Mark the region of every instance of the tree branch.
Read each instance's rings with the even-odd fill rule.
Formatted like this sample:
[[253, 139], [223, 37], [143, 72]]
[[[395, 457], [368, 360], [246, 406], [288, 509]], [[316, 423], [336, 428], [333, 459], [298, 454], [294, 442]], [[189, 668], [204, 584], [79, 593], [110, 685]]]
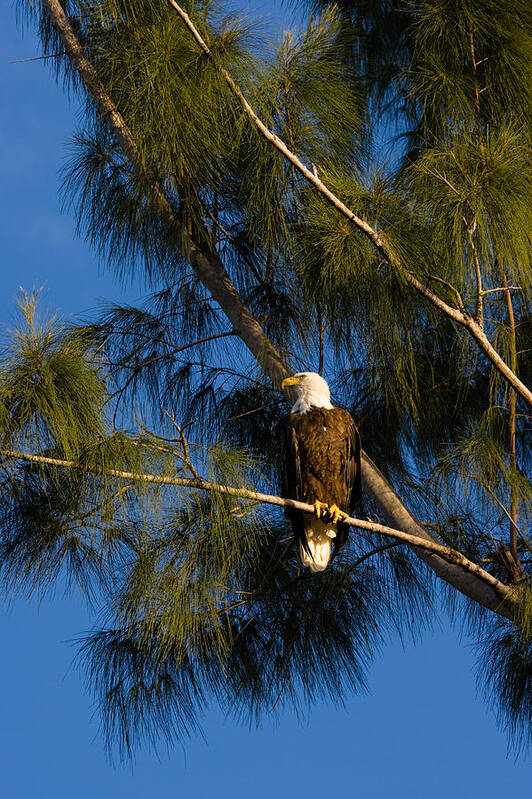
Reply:
[[37, 57], [33, 57], [24, 59], [13, 60], [6, 62], [9, 64], [27, 63], [39, 60], [46, 60], [52, 58], [58, 58], [67, 54], [64, 52], [57, 52], [59, 53], [54, 53], [46, 55], [42, 55]]
[[241, 90], [225, 67], [218, 65], [210, 49], [184, 10], [173, 0], [167, 0], [179, 15], [204, 53], [213, 60], [233, 94], [239, 101], [245, 113], [259, 131], [303, 176], [310, 183], [343, 215], [365, 234], [373, 243], [391, 266], [399, 270], [409, 284], [449, 317], [467, 329], [493, 364], [532, 407], [532, 392], [507, 365], [488, 340], [483, 331], [482, 326], [465, 311], [451, 306], [435, 294], [416, 277], [413, 272], [404, 266], [389, 246], [383, 234], [375, 230], [364, 220], [359, 217], [324, 184], [315, 172], [309, 170], [289, 148], [284, 141], [267, 127], [252, 108]]
[[384, 551], [390, 550], [396, 548], [401, 545], [402, 542], [397, 541], [390, 544], [383, 545], [375, 548], [356, 559], [350, 566], [353, 569], [357, 567], [371, 557]]
[[183, 450], [182, 462], [189, 470], [193, 475], [195, 479], [201, 479], [200, 475], [192, 463], [190, 458], [189, 449], [189, 443], [185, 437], [183, 428], [178, 424], [173, 415], [173, 414], [165, 410], [164, 412], [168, 417], [178, 433]]
[[475, 269], [476, 283], [477, 291], [475, 320], [482, 329], [484, 329], [483, 298], [484, 295], [482, 283], [482, 277], [478, 252], [474, 239], [474, 234], [477, 227], [477, 222], [475, 217], [471, 226], [467, 225], [467, 221], [464, 219], [467, 229], [468, 237], [472, 251]]
[[486, 289], [482, 291], [482, 295], [486, 295], [491, 293], [500, 292], [506, 292], [514, 290], [517, 291], [522, 291], [522, 288], [518, 286], [509, 285], [506, 287], [499, 287], [490, 289]]
[[[477, 479], [472, 475], [467, 475], [472, 479], [476, 479], [480, 486], [488, 493], [510, 522], [511, 530], [517, 534], [518, 533], [524, 543], [530, 548], [527, 537], [519, 527], [515, 518], [509, 512], [502, 501], [497, 496], [491, 487], [486, 483]], [[517, 557], [517, 541], [515, 544], [516, 559]]]
[[[224, 494], [312, 514], [316, 511], [313, 505], [291, 499], [249, 490], [243, 487], [233, 487], [198, 478], [173, 477], [148, 473], [139, 473], [122, 470], [84, 466], [73, 460], [67, 460], [10, 450], [1, 450], [0, 454], [7, 458], [63, 468], [75, 469], [131, 481], [187, 488]], [[378, 523], [351, 517], [347, 517], [341, 522], [351, 526], [396, 539], [431, 554], [436, 554], [453, 565], [457, 565], [481, 579], [495, 591], [499, 598], [499, 612], [503, 615], [507, 615], [502, 607], [503, 603], [515, 604], [512, 589], [484, 570], [458, 551], [435, 541], [407, 533]]]
[[[520, 566], [517, 546], [518, 518], [518, 493], [515, 486], [510, 482], [511, 523], [510, 528], [510, 551], [516, 565], [516, 575], [520, 570]], [[509, 394], [509, 415], [508, 424], [510, 459], [510, 465], [515, 474], [517, 470], [516, 437], [516, 412], [517, 396], [515, 391], [510, 387]], [[513, 371], [517, 371], [517, 353], [515, 319], [513, 307], [512, 295], [508, 288], [508, 282], [505, 270], [501, 265], [503, 283], [506, 288], [506, 295], [508, 319], [511, 336], [511, 363]]]

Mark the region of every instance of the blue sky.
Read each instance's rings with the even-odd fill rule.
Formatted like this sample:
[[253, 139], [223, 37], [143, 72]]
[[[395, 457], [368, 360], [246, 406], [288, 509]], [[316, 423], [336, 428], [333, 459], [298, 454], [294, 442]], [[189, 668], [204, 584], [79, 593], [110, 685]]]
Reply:
[[[106, 759], [93, 704], [77, 671], [70, 666], [74, 652], [70, 640], [93, 625], [91, 612], [75, 597], [56, 595], [39, 602], [8, 597], [0, 605], [0, 745], [2, 756], [2, 795], [15, 799], [109, 797], [134, 799], [161, 795], [199, 799], [290, 797], [302, 795], [310, 799], [332, 793], [364, 799], [436, 799], [530, 795], [531, 763], [506, 757], [506, 740], [475, 690], [474, 651], [467, 638], [460, 639], [443, 618], [417, 647], [391, 642], [378, 657], [370, 674], [368, 697], [349, 697], [344, 710], [319, 703], [302, 724], [287, 712], [276, 724], [267, 719], [260, 730], [251, 730], [224, 719], [213, 707], [204, 719], [205, 740], [198, 738], [159, 757], [142, 752], [133, 765], [112, 766]], [[0, 9], [0, 81], [2, 146], [0, 150], [0, 236], [3, 264], [0, 276], [0, 325], [10, 327], [18, 287], [42, 287], [45, 307], [66, 317], [93, 308], [99, 298], [132, 300], [143, 292], [138, 286], [125, 290], [114, 283], [85, 243], [77, 239], [71, 214], [61, 212], [58, 196], [59, 171], [78, 112], [55, 84], [41, 61], [13, 64], [7, 62], [39, 55], [39, 46], [31, 33], [21, 36], [12, 6]], [[263, 3], [258, 12], [266, 15], [271, 7]]]

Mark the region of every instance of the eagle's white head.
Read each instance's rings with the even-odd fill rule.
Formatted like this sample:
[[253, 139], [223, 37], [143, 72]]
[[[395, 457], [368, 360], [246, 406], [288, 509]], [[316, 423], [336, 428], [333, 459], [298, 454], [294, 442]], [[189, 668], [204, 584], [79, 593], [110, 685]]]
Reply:
[[297, 399], [291, 410], [292, 413], [296, 413], [305, 414], [309, 409], [313, 407], [329, 409], [333, 408], [330, 398], [330, 392], [328, 384], [318, 373], [312, 372], [300, 372], [283, 380], [282, 385], [283, 389], [290, 387], [294, 388], [297, 395]]

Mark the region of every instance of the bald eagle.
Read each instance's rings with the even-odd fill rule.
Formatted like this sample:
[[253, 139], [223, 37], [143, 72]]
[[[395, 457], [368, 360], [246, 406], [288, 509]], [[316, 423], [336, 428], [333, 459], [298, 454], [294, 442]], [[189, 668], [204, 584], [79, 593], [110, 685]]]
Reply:
[[302, 372], [287, 378], [282, 382], [282, 388], [294, 387], [297, 397], [291, 411], [279, 424], [280, 441], [282, 450], [281, 493], [283, 497], [294, 499], [314, 505], [316, 516], [287, 509], [286, 514], [291, 521], [303, 565], [314, 571], [323, 571], [337, 549], [345, 543], [349, 527], [338, 520], [352, 514], [355, 505], [361, 498], [360, 435], [348, 410], [331, 405], [329, 385], [318, 373]]

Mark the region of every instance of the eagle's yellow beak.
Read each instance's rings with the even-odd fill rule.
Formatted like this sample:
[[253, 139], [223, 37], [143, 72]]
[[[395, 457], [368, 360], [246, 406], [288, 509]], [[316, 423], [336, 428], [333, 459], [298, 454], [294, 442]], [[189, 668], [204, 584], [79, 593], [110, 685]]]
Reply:
[[284, 379], [281, 384], [281, 388], [284, 389], [288, 387], [296, 385], [300, 382], [300, 378], [296, 376], [291, 376]]

